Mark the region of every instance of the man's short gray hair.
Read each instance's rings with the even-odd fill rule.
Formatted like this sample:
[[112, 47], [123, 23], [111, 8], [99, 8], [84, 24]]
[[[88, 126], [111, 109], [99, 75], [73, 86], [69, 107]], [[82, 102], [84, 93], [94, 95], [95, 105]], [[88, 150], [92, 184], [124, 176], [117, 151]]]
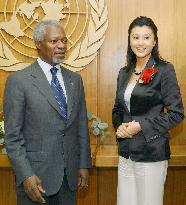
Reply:
[[54, 26], [64, 29], [63, 25], [58, 22], [59, 21], [53, 20], [44, 20], [38, 23], [37, 24], [33, 30], [33, 40], [37, 42], [39, 42], [44, 40], [44, 35], [45, 35], [47, 31], [47, 27], [50, 26]]

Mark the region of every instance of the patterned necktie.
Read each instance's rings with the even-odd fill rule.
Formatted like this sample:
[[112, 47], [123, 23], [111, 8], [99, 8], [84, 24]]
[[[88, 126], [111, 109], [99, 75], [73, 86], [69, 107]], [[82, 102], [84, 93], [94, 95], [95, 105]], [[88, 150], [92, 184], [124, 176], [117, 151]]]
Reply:
[[67, 107], [66, 98], [63, 90], [56, 75], [58, 69], [55, 67], [54, 67], [50, 69], [52, 75], [51, 86], [53, 92], [56, 100], [58, 104], [64, 121], [64, 122], [66, 126], [67, 120]]

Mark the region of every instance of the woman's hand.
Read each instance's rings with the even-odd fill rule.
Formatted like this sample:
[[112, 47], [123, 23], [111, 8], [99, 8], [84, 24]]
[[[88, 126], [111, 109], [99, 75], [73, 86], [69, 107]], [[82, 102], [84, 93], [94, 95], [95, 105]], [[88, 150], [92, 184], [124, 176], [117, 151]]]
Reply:
[[129, 125], [129, 123], [122, 123], [118, 128], [116, 132], [117, 139], [118, 138], [132, 138], [132, 134], [127, 131], [127, 129]]
[[128, 123], [127, 130], [126, 130], [130, 135], [134, 135], [141, 131], [141, 127], [138, 121], [137, 123], [135, 120], [133, 121]]
[[119, 126], [116, 133], [117, 138], [133, 138], [131, 137], [141, 131], [141, 127], [139, 123], [140, 122], [133, 121], [132, 122], [126, 123], [121, 123], [123, 124]]

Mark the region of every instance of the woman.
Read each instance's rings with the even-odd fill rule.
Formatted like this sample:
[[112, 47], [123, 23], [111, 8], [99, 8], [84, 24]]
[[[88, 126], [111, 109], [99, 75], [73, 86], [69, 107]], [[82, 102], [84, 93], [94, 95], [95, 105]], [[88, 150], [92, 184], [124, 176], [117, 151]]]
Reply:
[[157, 28], [152, 19], [142, 16], [137, 18], [130, 24], [128, 32], [127, 66], [121, 69], [118, 76], [116, 98], [112, 116], [119, 147], [118, 184], [117, 205], [163, 205], [163, 199], [164, 185], [167, 173], [167, 161], [170, 157], [169, 136], [168, 132], [170, 128], [174, 127], [184, 119], [183, 107], [179, 89], [173, 65], [168, 63], [159, 56], [158, 47], [158, 43]]

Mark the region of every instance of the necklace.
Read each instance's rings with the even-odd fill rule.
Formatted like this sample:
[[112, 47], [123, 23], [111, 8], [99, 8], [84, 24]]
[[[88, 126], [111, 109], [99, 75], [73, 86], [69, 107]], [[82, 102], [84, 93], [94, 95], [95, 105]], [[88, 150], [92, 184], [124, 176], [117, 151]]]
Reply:
[[141, 74], [141, 70], [140, 72], [137, 72], [135, 69], [134, 72], [135, 75], [140, 75]]
[[136, 67], [133, 72], [134, 72], [135, 75], [140, 75], [144, 69], [144, 67]]
[[[135, 75], [140, 75], [145, 68], [146, 65], [142, 67], [135, 67], [133, 72], [134, 72]], [[152, 64], [152, 69], [153, 69], [155, 65], [155, 61], [153, 65]]]

